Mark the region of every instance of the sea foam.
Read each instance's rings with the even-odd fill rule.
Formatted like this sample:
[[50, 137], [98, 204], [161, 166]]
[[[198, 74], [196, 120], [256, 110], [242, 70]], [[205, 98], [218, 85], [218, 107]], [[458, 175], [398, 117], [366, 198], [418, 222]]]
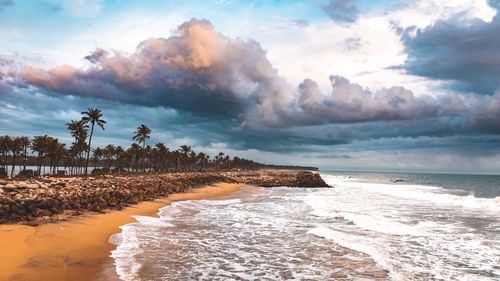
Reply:
[[329, 218], [329, 223], [320, 224], [310, 230], [309, 234], [328, 239], [346, 247], [367, 253], [371, 256], [382, 266], [390, 271], [391, 277], [395, 280], [493, 280], [500, 276], [500, 271], [496, 264], [500, 264], [500, 246], [498, 242], [500, 226], [498, 218], [499, 198], [477, 198], [472, 195], [461, 196], [447, 192], [453, 192], [437, 186], [414, 185], [410, 184], [370, 182], [364, 179], [330, 175], [323, 175], [327, 183], [334, 185], [336, 189], [319, 191], [306, 195], [304, 200], [311, 208], [311, 213], [318, 217]]

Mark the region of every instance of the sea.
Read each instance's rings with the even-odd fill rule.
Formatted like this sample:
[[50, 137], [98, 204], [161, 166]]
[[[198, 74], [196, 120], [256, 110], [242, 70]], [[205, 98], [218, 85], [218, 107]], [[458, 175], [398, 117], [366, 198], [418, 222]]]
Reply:
[[109, 239], [118, 246], [112, 253], [117, 273], [122, 280], [472, 280], [500, 280], [500, 176], [386, 173], [319, 172], [323, 179], [334, 188], [315, 189], [280, 187], [272, 188], [248, 187], [234, 193], [228, 198], [212, 200], [179, 201], [160, 209], [156, 217], [136, 216], [137, 222], [122, 226], [121, 231]]

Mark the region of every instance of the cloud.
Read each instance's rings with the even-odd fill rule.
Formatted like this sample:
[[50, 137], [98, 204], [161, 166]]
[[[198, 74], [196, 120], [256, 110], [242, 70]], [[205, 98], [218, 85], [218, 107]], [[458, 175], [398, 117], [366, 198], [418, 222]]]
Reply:
[[488, 4], [492, 7], [496, 9], [500, 9], [500, 0], [488, 0]]
[[[88, 65], [83, 68], [60, 66], [46, 70], [30, 66], [23, 67], [16, 75], [23, 81], [18, 84], [25, 87], [36, 87], [49, 95], [74, 96], [142, 107], [172, 109], [199, 119], [196, 125], [205, 132], [212, 131], [210, 140], [225, 141], [229, 139], [243, 147], [252, 148], [282, 149], [293, 144], [334, 145], [360, 140], [400, 137], [471, 135], [476, 134], [500, 134], [500, 94], [490, 96], [446, 94], [436, 97], [425, 95], [416, 95], [410, 90], [398, 86], [372, 91], [343, 77], [334, 75], [330, 76], [331, 92], [324, 94], [314, 80], [306, 79], [297, 87], [290, 85], [273, 67], [261, 46], [255, 41], [230, 38], [216, 32], [210, 21], [194, 19], [179, 26], [174, 36], [167, 38], [152, 38], [141, 42], [133, 54], [98, 49], [86, 57]], [[178, 120], [179, 128], [186, 124]]]
[[357, 0], [331, 0], [326, 4], [321, 7], [324, 12], [335, 22], [342, 24], [348, 24], [352, 23], [356, 21], [359, 15], [359, 10], [356, 5]]
[[[452, 93], [444, 94], [438, 97], [423, 95], [416, 96], [409, 90], [402, 87], [383, 88], [379, 91], [373, 92], [340, 76], [330, 76], [332, 91], [330, 95], [325, 95], [320, 91], [315, 81], [305, 80], [299, 87], [299, 94], [298, 104], [300, 108], [299, 120], [305, 124], [311, 124], [368, 123], [358, 130], [369, 132], [371, 137], [375, 138], [393, 136], [442, 136], [458, 134], [500, 133], [500, 129], [497, 125], [500, 121], [500, 93], [492, 96], [471, 95], [461, 96]], [[384, 121], [390, 123], [382, 123], [378, 121]]]
[[291, 24], [294, 26], [298, 28], [304, 28], [309, 26], [310, 24], [310, 22], [306, 20], [300, 19], [296, 19], [298, 20], [293, 20], [292, 19]]
[[[490, 22], [476, 18], [464, 21], [460, 13], [446, 20], [440, 20], [431, 25], [421, 29], [414, 27], [398, 29], [405, 47], [408, 58], [404, 65], [404, 67], [408, 73], [433, 79], [448, 81], [451, 89], [467, 92], [473, 92], [490, 95], [498, 91], [500, 84], [500, 15], [497, 13]], [[489, 2], [492, 7], [500, 9], [499, 0]]]
[[362, 41], [363, 40], [359, 37], [351, 37], [344, 40], [343, 45], [344, 43], [345, 51], [348, 52], [355, 51], [361, 48], [363, 44]]
[[12, 78], [9, 72], [10, 68], [11, 68], [14, 62], [10, 59], [2, 56], [0, 56], [0, 98], [2, 93], [6, 92], [11, 88], [9, 87], [8, 86], [9, 82]]
[[91, 63], [87, 69], [79, 69], [69, 66], [62, 66], [46, 70], [30, 66], [23, 69], [21, 76], [27, 83], [39, 86], [54, 92], [82, 96], [90, 96], [117, 101], [152, 106], [162, 105], [203, 115], [217, 115], [228, 118], [238, 118], [241, 113], [272, 123], [276, 113], [286, 110], [292, 101], [290, 94], [291, 89], [284, 79], [280, 77], [267, 59], [264, 51], [257, 42], [228, 38], [216, 32], [209, 21], [194, 19], [179, 26], [176, 35], [169, 38], [151, 38], [140, 43], [135, 53], [131, 55], [99, 49], [85, 58]]
[[309, 80], [305, 80], [299, 87], [300, 94], [299, 103], [300, 107], [304, 112], [306, 117], [316, 120], [324, 120], [325, 123], [355, 123], [359, 122], [401, 120], [416, 119], [432, 117], [436, 117], [439, 113], [439, 104], [434, 98], [425, 95], [418, 97], [414, 96], [412, 92], [402, 87], [384, 88], [374, 93], [356, 84], [341, 76], [330, 76], [332, 91], [330, 95], [323, 95], [320, 91], [316, 82]]

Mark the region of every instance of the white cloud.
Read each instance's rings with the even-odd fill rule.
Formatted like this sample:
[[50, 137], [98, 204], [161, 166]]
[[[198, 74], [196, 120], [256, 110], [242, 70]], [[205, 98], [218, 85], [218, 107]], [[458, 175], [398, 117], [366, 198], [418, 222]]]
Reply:
[[[341, 75], [374, 90], [395, 85], [403, 85], [418, 94], [435, 93], [440, 83], [408, 75], [390, 68], [402, 64], [406, 58], [403, 45], [391, 26], [393, 22], [406, 26], [416, 25], [420, 27], [428, 25], [439, 19], [444, 19], [460, 12], [466, 17], [478, 17], [489, 21], [495, 12], [484, 0], [460, 0], [447, 2], [434, 0], [422, 0], [408, 5], [401, 9], [362, 15], [357, 22], [347, 26], [342, 26], [330, 21], [312, 23], [299, 27], [289, 23], [290, 19], [244, 10], [238, 15], [207, 11], [207, 16], [222, 33], [233, 37], [252, 38], [259, 42], [268, 53], [269, 59], [277, 70], [295, 87], [306, 78], [310, 78], [318, 82], [321, 90], [327, 92], [330, 86], [328, 78], [331, 73]], [[56, 46], [51, 51], [49, 65], [69, 64], [79, 66], [86, 64], [83, 58], [96, 48], [116, 49], [132, 53], [139, 42], [151, 37], [168, 37], [177, 25], [192, 17], [193, 13], [187, 7], [171, 13], [144, 11], [127, 11], [95, 23]], [[62, 1], [67, 12], [89, 15], [100, 12], [101, 2], [94, 0]], [[359, 39], [359, 48], [350, 51], [346, 50], [346, 41], [354, 37]]]
[[470, 19], [473, 18], [479, 18], [486, 21], [490, 21], [496, 12], [494, 9], [489, 6], [486, 0], [456, 0], [452, 1], [430, 0], [424, 0], [420, 1], [416, 1], [408, 6], [404, 9], [395, 11], [388, 15], [389, 18], [396, 21], [403, 26], [410, 26], [414, 25], [420, 27], [425, 27], [440, 19], [448, 19], [457, 14], [461, 14], [461, 17]]
[[[318, 82], [321, 89], [327, 92], [329, 85], [327, 77], [333, 73], [347, 77], [356, 82], [375, 90], [395, 85], [403, 85], [418, 94], [435, 93], [441, 83], [405, 74], [390, 68], [403, 64], [406, 58], [403, 45], [393, 28], [393, 23], [396, 22], [402, 26], [408, 26], [415, 25], [421, 27], [431, 24], [439, 19], [446, 19], [460, 12], [464, 18], [480, 18], [484, 20], [491, 20], [495, 13], [485, 0], [465, 0], [449, 1], [423, 0], [410, 4], [402, 9], [363, 15], [354, 23], [348, 26], [337, 24], [333, 22], [313, 23], [301, 28], [273, 23], [256, 24], [254, 30], [248, 32], [248, 36], [257, 39], [269, 53], [269, 59], [284, 77], [295, 86], [305, 78], [310, 78]], [[345, 41], [354, 37], [359, 38], [361, 45], [355, 50], [346, 53]]]

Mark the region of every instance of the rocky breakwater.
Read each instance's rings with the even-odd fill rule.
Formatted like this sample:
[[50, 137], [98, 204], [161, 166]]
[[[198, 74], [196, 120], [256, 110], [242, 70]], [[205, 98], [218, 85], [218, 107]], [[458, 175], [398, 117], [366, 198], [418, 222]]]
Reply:
[[196, 187], [213, 184], [218, 182], [235, 183], [242, 183], [263, 186], [328, 187], [318, 174], [309, 172], [289, 171], [280, 171], [230, 172], [184, 172], [161, 174], [118, 176], [82, 177], [62, 178], [46, 177], [27, 180], [0, 180], [0, 223], [24, 223], [37, 224], [43, 222], [49, 222], [64, 218], [68, 215], [77, 215], [84, 211], [100, 212], [111, 209], [120, 209], [128, 205], [159, 198], [164, 198], [173, 193], [184, 192]]
[[237, 182], [266, 187], [286, 186], [293, 187], [321, 188], [330, 187], [321, 177], [318, 173], [306, 171], [282, 170], [258, 170], [256, 171], [234, 172], [226, 172], [225, 176], [232, 179]]

